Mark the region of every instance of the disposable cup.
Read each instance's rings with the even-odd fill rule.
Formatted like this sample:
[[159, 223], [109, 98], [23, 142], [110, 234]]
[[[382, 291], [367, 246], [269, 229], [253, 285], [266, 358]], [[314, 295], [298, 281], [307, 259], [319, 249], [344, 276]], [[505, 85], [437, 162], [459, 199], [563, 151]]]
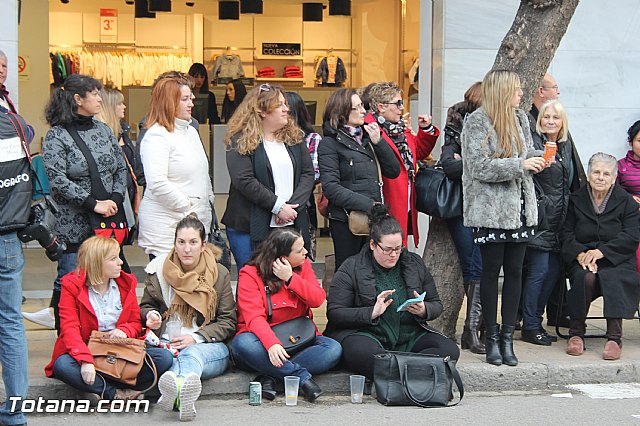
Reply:
[[168, 321], [167, 321], [165, 329], [166, 332], [170, 341], [177, 337], [181, 336], [182, 323], [181, 321], [172, 320]]
[[365, 380], [365, 376], [359, 375], [350, 375], [350, 385], [351, 403], [363, 403], [363, 395]]
[[287, 406], [293, 406], [297, 405], [299, 384], [300, 379], [296, 376], [284, 376], [285, 392], [285, 400]]

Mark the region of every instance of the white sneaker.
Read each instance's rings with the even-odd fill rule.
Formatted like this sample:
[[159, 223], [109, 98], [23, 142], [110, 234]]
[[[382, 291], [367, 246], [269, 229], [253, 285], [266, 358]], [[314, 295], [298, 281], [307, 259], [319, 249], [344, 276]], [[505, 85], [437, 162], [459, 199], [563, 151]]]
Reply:
[[23, 317], [28, 320], [32, 322], [36, 323], [50, 329], [55, 329], [55, 319], [52, 308], [47, 307], [39, 311], [32, 313], [22, 312]]
[[196, 416], [195, 402], [201, 394], [202, 386], [199, 376], [194, 373], [189, 373], [185, 378], [179, 392], [179, 415], [180, 421], [192, 421]]
[[156, 404], [166, 411], [172, 411], [174, 407], [179, 391], [178, 378], [173, 371], [167, 371], [162, 375], [158, 381], [158, 387], [161, 395]]

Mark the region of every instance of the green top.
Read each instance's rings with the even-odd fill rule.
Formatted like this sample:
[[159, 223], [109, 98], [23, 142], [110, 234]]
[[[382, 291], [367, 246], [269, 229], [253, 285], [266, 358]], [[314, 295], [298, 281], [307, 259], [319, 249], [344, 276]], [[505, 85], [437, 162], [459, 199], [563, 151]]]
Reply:
[[378, 324], [359, 329], [354, 335], [360, 335], [369, 337], [378, 341], [384, 349], [395, 351], [410, 351], [420, 336], [425, 332], [415, 320], [413, 314], [406, 311], [397, 312], [398, 306], [408, 299], [407, 289], [398, 264], [392, 268], [388, 269], [380, 266], [373, 260], [376, 283], [376, 295], [386, 290], [395, 290], [391, 297], [393, 301], [379, 318]]

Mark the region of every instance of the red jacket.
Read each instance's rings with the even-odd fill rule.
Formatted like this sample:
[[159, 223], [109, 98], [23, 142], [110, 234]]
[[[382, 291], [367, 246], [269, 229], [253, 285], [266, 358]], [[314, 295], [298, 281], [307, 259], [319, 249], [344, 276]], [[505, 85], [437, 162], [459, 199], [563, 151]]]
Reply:
[[[383, 138], [391, 147], [394, 152], [397, 159], [400, 163], [400, 175], [396, 178], [390, 179], [383, 176], [383, 192], [385, 204], [388, 206], [390, 214], [396, 218], [401, 226], [403, 231], [403, 245], [407, 246], [408, 226], [408, 213], [407, 208], [408, 204], [408, 173], [403, 160], [395, 144], [381, 127], [381, 133]], [[435, 134], [430, 134], [421, 129], [419, 130], [417, 136], [413, 134], [410, 128], [406, 128], [406, 136], [408, 145], [413, 154], [413, 168], [417, 171], [416, 161], [428, 158], [436, 144], [440, 131], [434, 126]], [[414, 242], [417, 248], [419, 241], [418, 220], [417, 222], [418, 212], [415, 206], [415, 187], [412, 181], [411, 198], [411, 207], [412, 234], [414, 237]], [[365, 118], [365, 123], [376, 122], [373, 116], [370, 112]]]
[[237, 306], [238, 321], [237, 328], [237, 335], [246, 332], [252, 332], [258, 337], [267, 351], [274, 344], [281, 343], [271, 329], [271, 325], [275, 325], [302, 316], [309, 316], [313, 321], [313, 316], [310, 308], [316, 308], [322, 305], [326, 298], [326, 293], [317, 280], [310, 261], [306, 259], [300, 272], [294, 272], [289, 286], [282, 285], [280, 291], [271, 294], [272, 312], [271, 324], [267, 322], [268, 309], [264, 282], [259, 276], [255, 266], [245, 266], [240, 271], [238, 283]]
[[[79, 277], [76, 272], [72, 272], [61, 278], [62, 290], [59, 303], [60, 325], [61, 330], [54, 347], [51, 361], [45, 368], [45, 372], [48, 377], [53, 376], [53, 365], [59, 356], [67, 353], [79, 363], [84, 362], [93, 363], [93, 358], [87, 346], [92, 330], [98, 330], [98, 320], [90, 301], [84, 271]], [[142, 328], [140, 317], [140, 311], [135, 292], [137, 281], [134, 275], [121, 272], [121, 276], [116, 279], [119, 288], [122, 305], [122, 312], [117, 322], [116, 327], [126, 333], [127, 337], [135, 338], [141, 334]]]

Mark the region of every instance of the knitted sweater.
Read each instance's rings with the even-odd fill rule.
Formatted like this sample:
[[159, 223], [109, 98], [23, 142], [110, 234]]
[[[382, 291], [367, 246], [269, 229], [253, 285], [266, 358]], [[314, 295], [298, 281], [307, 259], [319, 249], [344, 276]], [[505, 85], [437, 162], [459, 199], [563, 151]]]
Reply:
[[635, 159], [632, 150], [629, 150], [624, 158], [620, 159], [618, 162], [618, 170], [617, 181], [623, 189], [625, 189], [630, 195], [640, 196], [640, 160]]

